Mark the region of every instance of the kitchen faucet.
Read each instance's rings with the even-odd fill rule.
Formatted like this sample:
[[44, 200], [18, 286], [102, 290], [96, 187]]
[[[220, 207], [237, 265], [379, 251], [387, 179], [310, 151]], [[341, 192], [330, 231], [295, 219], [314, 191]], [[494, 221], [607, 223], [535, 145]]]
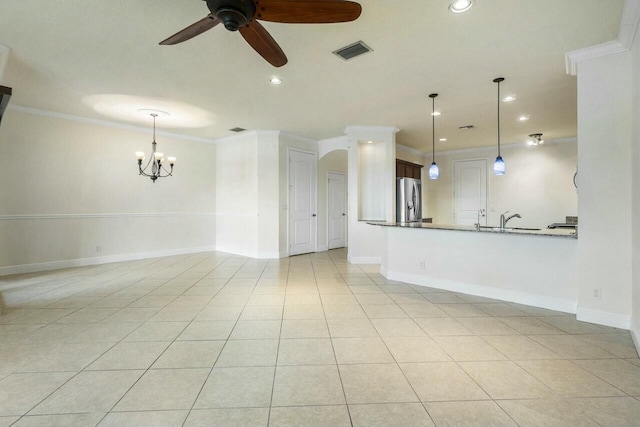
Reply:
[[508, 217], [505, 217], [505, 215], [510, 211], [507, 211], [500, 215], [500, 227], [501, 229], [505, 229], [507, 222], [513, 218], [521, 218], [520, 214], [517, 214], [517, 213]]
[[481, 227], [480, 222], [480, 217], [485, 217], [486, 213], [486, 210], [484, 209], [479, 209], [477, 213], [477, 217], [476, 230], [479, 231]]

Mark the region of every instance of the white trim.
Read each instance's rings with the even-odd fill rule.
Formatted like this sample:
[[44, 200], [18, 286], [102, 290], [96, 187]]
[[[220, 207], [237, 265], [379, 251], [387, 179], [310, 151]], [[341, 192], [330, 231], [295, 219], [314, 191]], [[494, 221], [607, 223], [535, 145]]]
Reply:
[[354, 264], [361, 264], [365, 265], [380, 264], [381, 262], [381, 257], [349, 257], [349, 263]]
[[85, 258], [19, 265], [0, 267], [0, 276], [30, 273], [76, 267], [104, 264], [118, 262], [137, 260], [195, 253], [212, 252], [216, 251], [216, 246], [204, 246], [200, 247], [182, 248], [135, 253], [104, 256], [99, 257]]
[[[491, 151], [496, 149], [495, 144], [490, 146], [475, 147], [469, 148], [465, 148], [454, 150], [436, 151], [436, 155], [449, 155], [470, 153]], [[545, 145], [552, 144], [577, 143], [577, 137], [569, 137], [567, 138], [558, 138], [551, 140], [545, 140]], [[528, 147], [526, 142], [513, 142], [511, 143], [501, 144], [501, 150], [507, 150], [517, 148]], [[405, 148], [421, 153], [419, 151], [408, 147]], [[426, 157], [431, 153], [422, 153]]]
[[617, 39], [620, 43], [630, 49], [634, 41], [640, 21], [640, 0], [627, 0], [625, 3], [622, 16], [620, 28]]
[[338, 137], [318, 141], [318, 149], [319, 159], [322, 159], [326, 155], [331, 152], [339, 150], [349, 150], [349, 138], [345, 136]]
[[613, 327], [628, 330], [630, 329], [631, 321], [631, 316], [608, 312], [578, 307], [576, 315], [576, 319], [580, 321]]
[[287, 137], [296, 141], [310, 144], [314, 144], [316, 145], [318, 144], [318, 140], [302, 136], [284, 131], [276, 131], [280, 133], [278, 134], [281, 136]]
[[1, 44], [0, 45], [0, 83], [4, 82], [3, 81], [3, 77], [7, 62], [11, 51], [8, 47]]
[[154, 213], [97, 213], [75, 214], [26, 214], [4, 215], [0, 215], [0, 221], [17, 221], [40, 220], [60, 220], [83, 219], [110, 218], [164, 217], [187, 217], [210, 216], [217, 216], [216, 213], [177, 212], [176, 212], [158, 212]]
[[577, 75], [578, 68], [578, 64], [583, 61], [623, 52], [630, 50], [634, 41], [640, 21], [640, 0], [626, 0], [623, 10], [619, 32], [616, 40], [568, 52], [565, 55], [566, 69], [566, 73], [572, 75]]
[[286, 251], [280, 251], [279, 253], [279, 257], [282, 258], [287, 258], [289, 257], [289, 253], [288, 250], [284, 250]]
[[393, 134], [397, 133], [401, 130], [393, 126], [370, 126], [356, 125], [347, 126], [344, 130], [345, 135], [346, 134], [354, 132], [366, 132], [364, 133], [372, 132], [389, 133]]
[[[133, 125], [129, 125], [106, 120], [90, 118], [69, 114], [61, 113], [35, 108], [17, 105], [15, 104], [10, 104], [7, 109], [21, 113], [72, 121], [80, 123], [100, 126], [145, 133], [149, 134], [150, 128]], [[156, 135], [196, 142], [205, 143], [215, 143], [215, 140], [170, 132], [162, 131], [158, 130]]]
[[456, 292], [516, 303], [558, 311], [569, 313], [575, 313], [577, 304], [575, 301], [502, 289], [469, 283], [425, 277], [425, 276], [394, 271], [386, 271], [384, 275], [381, 268], [381, 272], [387, 279], [399, 281], [411, 284]]
[[577, 75], [578, 68], [578, 64], [584, 61], [627, 51], [629, 48], [625, 46], [616, 40], [568, 52], [565, 55], [566, 69], [566, 73], [570, 75]]
[[325, 252], [329, 250], [328, 246], [326, 245], [318, 245], [316, 252]]
[[416, 149], [399, 144], [396, 143], [396, 149], [418, 156], [425, 157], [426, 159], [427, 154], [420, 151]]
[[634, 327], [633, 328], [633, 323], [632, 321], [632, 326], [630, 329], [630, 334], [634, 343], [636, 350], [637, 353], [640, 354], [640, 331], [636, 331]]

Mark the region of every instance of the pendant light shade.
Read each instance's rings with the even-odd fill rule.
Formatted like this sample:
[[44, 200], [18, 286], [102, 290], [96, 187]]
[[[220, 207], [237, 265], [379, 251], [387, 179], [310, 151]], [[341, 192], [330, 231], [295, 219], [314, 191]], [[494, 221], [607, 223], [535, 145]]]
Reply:
[[498, 84], [498, 95], [497, 118], [497, 131], [498, 151], [498, 155], [495, 160], [493, 169], [496, 176], [500, 176], [505, 175], [506, 171], [506, 164], [501, 156], [500, 147], [501, 142], [500, 139], [501, 134], [500, 133], [500, 83], [505, 80], [502, 76], [493, 80], [493, 82]]
[[493, 165], [494, 173], [494, 174], [500, 176], [505, 175], [506, 170], [506, 166], [501, 156], [498, 156], [494, 162], [494, 167]]
[[439, 178], [439, 168], [435, 162], [432, 162], [432, 163], [429, 168], [429, 178], [433, 180], [435, 180]]
[[439, 95], [434, 93], [429, 95], [432, 100], [432, 159], [432, 163], [429, 168], [429, 178], [436, 181], [439, 177], [439, 168], [435, 161], [435, 116], [436, 118], [435, 109], [435, 98]]

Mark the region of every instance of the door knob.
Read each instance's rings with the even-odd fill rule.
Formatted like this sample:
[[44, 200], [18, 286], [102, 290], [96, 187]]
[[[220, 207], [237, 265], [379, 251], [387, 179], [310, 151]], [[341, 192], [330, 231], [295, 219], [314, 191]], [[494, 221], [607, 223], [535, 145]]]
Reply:
[[342, 216], [346, 216], [346, 214], [344, 213], [342, 213]]
[[312, 217], [316, 217], [317, 215], [316, 214], [312, 214]]

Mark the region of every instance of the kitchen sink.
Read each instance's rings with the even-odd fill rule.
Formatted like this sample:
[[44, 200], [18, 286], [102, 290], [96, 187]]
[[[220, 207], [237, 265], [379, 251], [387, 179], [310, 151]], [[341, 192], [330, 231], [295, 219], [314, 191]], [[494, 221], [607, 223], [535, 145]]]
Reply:
[[507, 231], [513, 230], [518, 231], [541, 231], [541, 229], [539, 228], [534, 228], [514, 227], [506, 227], [503, 229], [499, 227], [487, 226], [480, 226], [480, 229], [491, 230], [496, 231], [500, 231], [504, 230]]

